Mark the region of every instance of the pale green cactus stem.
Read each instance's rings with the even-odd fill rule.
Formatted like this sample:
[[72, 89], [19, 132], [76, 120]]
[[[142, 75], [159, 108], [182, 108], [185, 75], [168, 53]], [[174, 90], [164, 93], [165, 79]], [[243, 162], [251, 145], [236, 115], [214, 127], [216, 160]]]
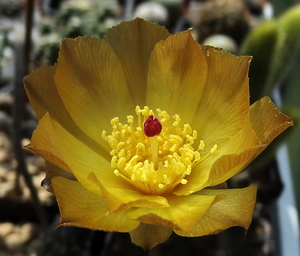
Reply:
[[259, 26], [254, 29], [247, 38], [242, 47], [239, 55], [248, 55], [253, 56], [250, 67], [249, 74], [250, 79], [249, 81], [250, 87], [251, 103], [257, 100], [262, 97], [262, 93], [270, 75], [272, 57], [274, 53], [275, 43], [277, 39], [277, 22], [274, 20], [270, 20], [268, 21], [262, 22]]
[[272, 61], [271, 74], [268, 84], [269, 88], [273, 84], [277, 84], [281, 82], [288, 70], [295, 54], [300, 48], [300, 5], [297, 5], [282, 15], [278, 21], [278, 36], [275, 49], [274, 56]]
[[253, 58], [249, 73], [250, 81], [251, 101], [253, 102], [265, 95], [271, 96], [274, 87], [280, 84], [286, 75], [295, 54], [300, 47], [300, 5], [296, 5], [296, 6], [287, 11], [278, 19], [263, 22], [250, 33], [243, 45], [240, 52], [241, 55], [252, 55]]

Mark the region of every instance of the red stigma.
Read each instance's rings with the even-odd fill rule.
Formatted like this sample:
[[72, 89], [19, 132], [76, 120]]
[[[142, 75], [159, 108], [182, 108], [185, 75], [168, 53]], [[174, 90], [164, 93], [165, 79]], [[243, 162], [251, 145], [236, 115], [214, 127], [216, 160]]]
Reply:
[[159, 135], [162, 129], [162, 126], [158, 118], [154, 118], [153, 114], [152, 116], [151, 114], [144, 123], [144, 132], [147, 137], [153, 137]]

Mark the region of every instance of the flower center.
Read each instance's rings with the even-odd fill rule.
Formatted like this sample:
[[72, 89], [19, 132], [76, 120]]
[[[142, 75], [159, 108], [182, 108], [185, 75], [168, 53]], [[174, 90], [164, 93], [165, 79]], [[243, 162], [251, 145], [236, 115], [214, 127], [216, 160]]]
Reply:
[[197, 132], [191, 129], [189, 124], [180, 125], [181, 121], [179, 115], [175, 114], [172, 121], [167, 112], [156, 109], [157, 118], [154, 117], [154, 112], [147, 107], [147, 106], [142, 109], [138, 106], [136, 108], [137, 119], [136, 124], [133, 116], [127, 116], [127, 124], [121, 124], [118, 117], [113, 118], [111, 121], [113, 132], [108, 136], [106, 131], [102, 131], [102, 138], [107, 141], [112, 149], [110, 153], [112, 157], [111, 164], [115, 174], [129, 182], [142, 192], [146, 194], [161, 195], [171, 194], [175, 187], [180, 184], [187, 185], [189, 175], [194, 167], [208, 157], [209, 155], [217, 150], [217, 144], [204, 156], [200, 156], [200, 151], [204, 149], [205, 145], [202, 139], [199, 141], [199, 145], [196, 150], [193, 145], [197, 137]]

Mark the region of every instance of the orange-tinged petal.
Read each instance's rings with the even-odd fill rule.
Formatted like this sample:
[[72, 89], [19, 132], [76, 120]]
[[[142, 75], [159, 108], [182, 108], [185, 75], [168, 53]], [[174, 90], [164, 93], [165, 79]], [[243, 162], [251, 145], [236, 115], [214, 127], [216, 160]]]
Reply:
[[122, 65], [129, 90], [135, 105], [140, 105], [143, 107], [146, 103], [146, 94], [148, 70], [150, 55], [155, 44], [162, 40], [164, 40], [171, 34], [163, 27], [145, 20], [138, 18], [134, 20], [129, 22], [124, 22], [119, 25], [109, 29], [103, 39], [109, 43], [117, 55]]
[[[249, 163], [255, 158], [267, 147], [270, 142], [282, 132], [293, 124], [291, 119], [279, 111], [268, 97], [264, 97], [251, 106], [250, 117], [251, 126], [254, 131], [242, 129], [240, 134], [241, 140], [233, 138], [229, 143], [229, 147], [224, 150], [222, 157], [215, 162], [210, 173], [210, 181], [209, 186], [213, 186], [225, 181], [238, 173]], [[241, 154], [229, 155], [225, 153], [236, 152]], [[257, 143], [253, 138], [253, 132], [255, 132]], [[234, 151], [234, 146], [238, 149]], [[244, 127], [250, 127], [248, 125]]]
[[[108, 210], [111, 213], [128, 209], [131, 207], [146, 207], [150, 208], [163, 207], [169, 207], [167, 199], [161, 196], [147, 195], [140, 192], [130, 185], [126, 188], [119, 186], [116, 180], [103, 180], [101, 183], [93, 172], [89, 175], [89, 179], [95, 183], [101, 189], [102, 195], [106, 202]], [[122, 177], [119, 177], [119, 180], [122, 181]]]
[[66, 109], [59, 95], [54, 80], [54, 76], [56, 71], [57, 65], [49, 67], [42, 67], [34, 71], [29, 75], [24, 78], [25, 89], [28, 96], [31, 104], [36, 114], [38, 119], [41, 119], [48, 111], [52, 119], [58, 122], [75, 137], [81, 141], [88, 145], [100, 154], [105, 154], [106, 152], [101, 146], [92, 139], [77, 126]]
[[271, 141], [287, 128], [293, 125], [293, 121], [288, 117], [279, 111], [269, 97], [264, 97], [256, 102], [250, 106], [250, 120], [260, 142], [262, 144], [268, 145]]
[[170, 115], [179, 114], [184, 123], [190, 123], [194, 117], [204, 85], [205, 85], [207, 72], [207, 65], [205, 56], [201, 48], [193, 38], [189, 31], [178, 33], [167, 38], [167, 39], [156, 44], [152, 53], [149, 65], [149, 70], [147, 94], [147, 104], [150, 108], [155, 109], [159, 108], [168, 112]]
[[163, 226], [152, 225], [150, 224], [140, 223], [140, 225], [134, 230], [130, 232], [131, 241], [136, 245], [141, 247], [145, 250], [146, 254], [148, 252], [154, 247], [158, 244], [165, 242], [170, 236], [172, 233], [172, 229], [167, 228]]
[[139, 208], [129, 213], [128, 218], [138, 220], [145, 223], [165, 226], [172, 229], [182, 230], [187, 231], [191, 230], [194, 226], [199, 220], [208, 210], [212, 205], [222, 198], [218, 196], [204, 195], [191, 195], [187, 196], [180, 196], [182, 197], [172, 196], [168, 197], [168, 201], [171, 207], [155, 208]]
[[180, 230], [174, 230], [178, 235], [182, 236], [186, 236], [193, 237], [214, 234], [221, 232], [221, 231], [233, 226], [242, 226], [245, 230], [249, 228], [252, 218], [255, 203], [256, 199], [257, 186], [251, 186], [246, 188], [240, 189], [219, 189], [214, 190], [210, 189], [205, 189], [196, 194], [207, 195], [226, 195], [226, 197], [213, 205], [208, 211], [189, 232], [185, 232]]
[[244, 169], [265, 147], [261, 146], [258, 146], [243, 152], [239, 154], [227, 155], [225, 155], [218, 159], [213, 165], [211, 170], [209, 174], [209, 179], [207, 180], [206, 187], [209, 186], [214, 186], [224, 182]]
[[186, 195], [198, 191], [204, 187], [217, 185], [227, 180], [241, 171], [265, 149], [271, 141], [283, 131], [293, 124], [292, 120], [283, 114], [277, 109], [269, 98], [265, 97], [251, 106], [250, 121], [245, 120], [243, 128], [225, 144], [221, 145], [223, 146], [218, 145], [218, 150], [206, 160], [194, 168], [189, 178], [189, 182], [183, 186], [178, 186], [174, 194], [179, 195]]
[[[117, 178], [113, 173], [110, 162], [95, 152], [86, 145], [74, 137], [66, 130], [55, 121], [51, 119], [48, 113], [40, 120], [38, 127], [33, 134], [31, 143], [28, 147], [50, 162], [69, 172], [73, 173], [80, 183], [86, 187], [90, 191], [95, 194], [101, 195], [100, 188], [90, 181], [87, 178], [90, 172], [94, 172], [100, 180], [116, 179]], [[117, 183], [121, 186], [125, 183], [121, 181]]]
[[209, 150], [214, 144], [218, 144], [219, 148], [224, 144], [243, 127], [245, 118], [249, 115], [249, 105], [248, 70], [251, 57], [238, 57], [216, 49], [211, 47], [203, 47], [207, 61], [208, 67], [208, 72], [205, 86], [202, 92], [202, 96], [194, 120], [191, 125], [198, 133], [198, 138], [203, 139], [206, 145], [206, 149]]
[[259, 142], [250, 122], [246, 118], [243, 128], [239, 131], [225, 144], [219, 145], [217, 150], [205, 160], [195, 167], [193, 169], [191, 174], [188, 178], [188, 183], [183, 186], [178, 186], [174, 194], [179, 195], [186, 195], [200, 190], [208, 186], [214, 186], [226, 181], [228, 179], [239, 172], [263, 150], [263, 148], [259, 146]]
[[110, 120], [118, 115], [124, 123], [128, 114], [133, 114], [136, 106], [132, 104], [131, 97], [128, 90], [121, 64], [114, 52], [106, 41], [99, 39], [86, 36], [73, 39], [67, 39], [63, 40], [58, 60], [57, 70], [55, 74], [55, 81], [58, 92], [65, 106], [75, 123], [86, 133], [92, 138], [109, 151], [109, 146], [101, 137], [102, 130], [111, 130]]
[[52, 183], [58, 203], [61, 215], [60, 226], [75, 226], [79, 227], [109, 231], [128, 232], [133, 230], [139, 225], [139, 221], [130, 220], [126, 217], [129, 211], [124, 211], [116, 213], [108, 214], [108, 212], [104, 199], [91, 193], [78, 182], [69, 180], [62, 177], [53, 177]]
[[[243, 128], [221, 148], [217, 151], [218, 160], [213, 154], [212, 158], [215, 158], [212, 166], [208, 166], [204, 161], [203, 166], [199, 166], [198, 170], [195, 170], [195, 174], [200, 172], [205, 173], [206, 168], [209, 168], [208, 179], [204, 185], [204, 187], [210, 186], [214, 186], [224, 182], [244, 169], [265, 147], [261, 147], [255, 132], [252, 127], [251, 123], [247, 120], [245, 120]], [[209, 158], [207, 162], [211, 160]]]

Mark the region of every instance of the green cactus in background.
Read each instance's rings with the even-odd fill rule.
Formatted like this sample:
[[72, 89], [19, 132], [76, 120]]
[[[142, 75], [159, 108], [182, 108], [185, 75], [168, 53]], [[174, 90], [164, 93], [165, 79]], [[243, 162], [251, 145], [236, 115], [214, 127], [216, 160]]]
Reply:
[[300, 47], [300, 5], [297, 5], [286, 12], [278, 19], [263, 22], [250, 33], [243, 45], [240, 52], [241, 55], [252, 55], [253, 58], [249, 73], [250, 79], [251, 101], [253, 102], [265, 95], [271, 96], [274, 87], [280, 84], [286, 75], [295, 54]]
[[295, 54], [300, 48], [300, 5], [298, 5], [291, 9], [284, 14], [278, 21], [278, 35], [271, 68], [271, 72], [269, 80], [267, 86], [271, 88], [272, 84], [277, 84], [281, 82], [286, 74], [289, 68]]
[[275, 45], [278, 36], [277, 25], [277, 21], [273, 20], [262, 22], [257, 28], [255, 28], [246, 40], [242, 47], [241, 51], [241, 55], [249, 55], [253, 56], [250, 67], [249, 71], [250, 81], [250, 89], [251, 103], [257, 100], [261, 97], [270, 75], [271, 71], [272, 57], [274, 53]]

